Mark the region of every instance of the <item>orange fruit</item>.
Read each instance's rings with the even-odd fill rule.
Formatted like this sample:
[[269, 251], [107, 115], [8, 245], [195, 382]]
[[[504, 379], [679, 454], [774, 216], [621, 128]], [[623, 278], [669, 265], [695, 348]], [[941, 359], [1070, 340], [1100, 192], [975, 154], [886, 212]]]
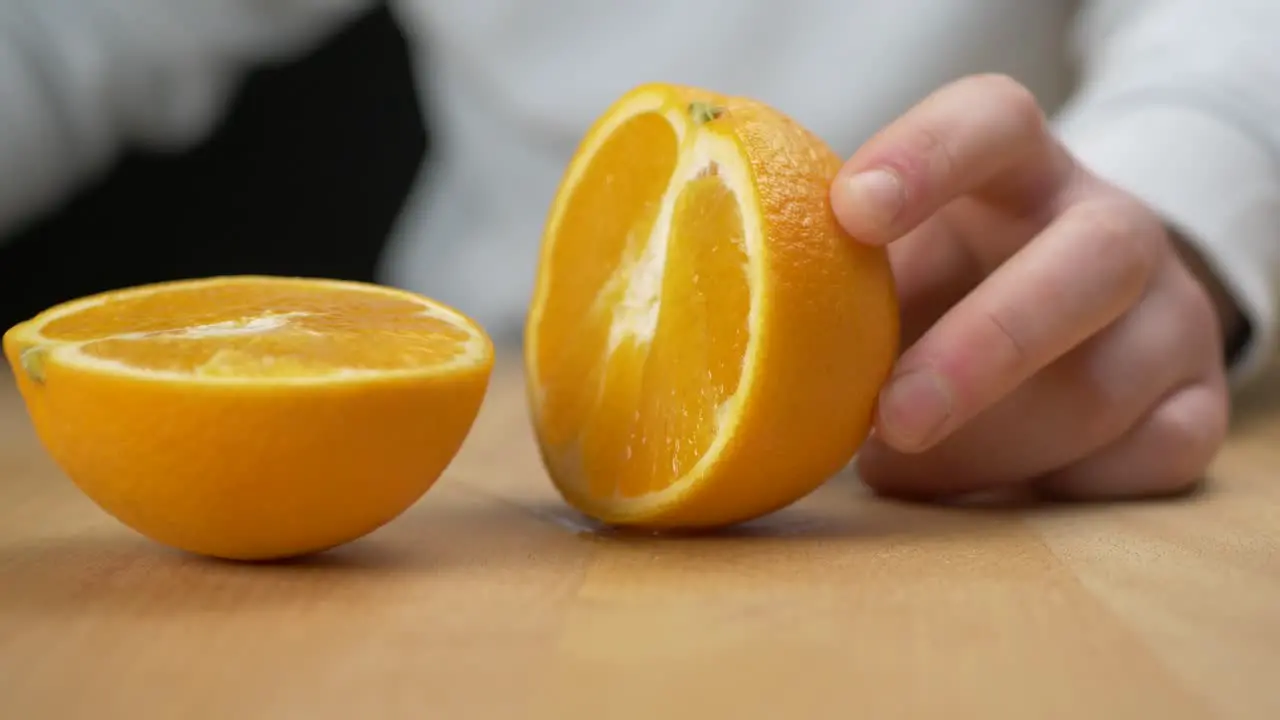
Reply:
[[454, 310], [409, 292], [352, 282], [274, 277], [224, 277], [155, 284], [103, 293], [57, 305], [5, 332], [3, 346], [39, 439], [67, 476], [107, 513], [152, 540], [194, 553], [238, 560], [262, 560], [313, 553], [357, 539], [397, 517], [431, 487], [455, 455], [475, 419], [487, 387], [493, 361], [493, 346], [483, 330]]
[[553, 483], [569, 504], [604, 523], [663, 529], [707, 528], [746, 521], [783, 508], [809, 493], [849, 463], [871, 427], [875, 401], [896, 357], [900, 318], [886, 251], [857, 244], [840, 229], [829, 207], [829, 188], [842, 162], [821, 140], [777, 110], [756, 101], [673, 85], [649, 83], [618, 99], [588, 130], [568, 166], [548, 214], [526, 331], [525, 365], [532, 415], [543, 462]]

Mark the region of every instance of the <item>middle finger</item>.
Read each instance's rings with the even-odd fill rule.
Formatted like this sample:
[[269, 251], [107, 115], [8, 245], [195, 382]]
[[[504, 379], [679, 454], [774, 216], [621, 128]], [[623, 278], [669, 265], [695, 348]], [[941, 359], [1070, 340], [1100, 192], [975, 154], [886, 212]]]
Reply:
[[901, 452], [919, 452], [935, 444], [1043, 368], [1116, 319], [1142, 294], [1167, 242], [1157, 222], [1130, 200], [1098, 199], [1072, 205], [1039, 236], [1003, 264], [979, 286], [950, 310], [905, 352], [892, 379], [881, 396], [876, 429], [883, 441]]
[[922, 453], [899, 453], [873, 437], [859, 453], [859, 467], [868, 485], [891, 494], [938, 496], [966, 493], [1030, 479], [1085, 458], [1126, 432], [1167, 389], [1191, 378], [1204, 361], [1184, 348], [1197, 346], [1185, 317], [1197, 308], [1188, 306], [1172, 271], [1164, 271], [1135, 308], [1037, 375], [941, 443]]
[[[945, 312], [958, 303], [1007, 258], [1044, 230], [1044, 224], [1033, 218], [1015, 216], [997, 207], [969, 198], [962, 198], [941, 213], [887, 247], [900, 301], [903, 350], [916, 342]], [[973, 233], [972, 228], [981, 228], [981, 233]]]

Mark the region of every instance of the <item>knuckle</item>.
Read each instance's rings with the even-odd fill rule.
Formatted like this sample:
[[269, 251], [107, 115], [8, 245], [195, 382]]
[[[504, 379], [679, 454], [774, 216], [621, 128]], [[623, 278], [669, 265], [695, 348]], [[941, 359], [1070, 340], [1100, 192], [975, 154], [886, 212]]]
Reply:
[[1225, 389], [1214, 387], [1197, 387], [1183, 392], [1195, 393], [1180, 402], [1176, 399], [1160, 408], [1149, 420], [1151, 424], [1150, 430], [1157, 439], [1157, 444], [1164, 450], [1165, 476], [1171, 482], [1178, 482], [1184, 485], [1197, 481], [1212, 461], [1227, 436], [1229, 420], [1229, 402]]
[[1017, 323], [1004, 312], [997, 308], [985, 310], [982, 316], [988, 329], [988, 336], [991, 343], [988, 347], [997, 347], [1003, 349], [1004, 362], [1000, 363], [1010, 376], [1020, 376], [1029, 372], [1036, 361], [1031, 355], [1027, 340], [1019, 329]]
[[912, 158], [907, 169], [915, 175], [914, 182], [926, 182], [931, 178], [947, 178], [952, 176], [957, 168], [955, 153], [943, 131], [927, 123], [921, 123], [914, 127], [906, 139], [907, 157]]
[[1115, 276], [1113, 286], [1128, 295], [1134, 296], [1146, 286], [1165, 254], [1164, 250], [1167, 242], [1163, 228], [1150, 212], [1138, 203], [1127, 199], [1119, 199], [1078, 205], [1079, 218], [1089, 247], [1097, 253], [1098, 267]]
[[1045, 128], [1047, 121], [1044, 112], [1038, 99], [1032, 91], [1023, 84], [1009, 75], [997, 73], [988, 73], [972, 76], [970, 80], [989, 103], [1002, 109], [1003, 114], [1015, 122], [1023, 131], [1038, 132]]

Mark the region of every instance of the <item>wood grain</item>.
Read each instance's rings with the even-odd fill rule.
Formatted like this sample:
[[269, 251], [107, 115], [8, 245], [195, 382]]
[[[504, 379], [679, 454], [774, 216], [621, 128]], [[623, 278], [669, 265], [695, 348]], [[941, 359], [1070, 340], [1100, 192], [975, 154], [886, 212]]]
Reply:
[[1266, 382], [1239, 404], [1237, 425], [1205, 491], [1181, 500], [1129, 505], [941, 508], [892, 503], [867, 496], [853, 477], [838, 477], [804, 502], [765, 520], [713, 538], [658, 538], [600, 531], [564, 508], [537, 464], [515, 367], [503, 364], [473, 436], [445, 478], [409, 513], [368, 538], [314, 559], [282, 565], [246, 566], [188, 557], [141, 539], [99, 511], [54, 468], [34, 439], [7, 376], [0, 391], [0, 718], [658, 718], [728, 717], [879, 718], [1280, 718], [1280, 446], [1280, 377]]

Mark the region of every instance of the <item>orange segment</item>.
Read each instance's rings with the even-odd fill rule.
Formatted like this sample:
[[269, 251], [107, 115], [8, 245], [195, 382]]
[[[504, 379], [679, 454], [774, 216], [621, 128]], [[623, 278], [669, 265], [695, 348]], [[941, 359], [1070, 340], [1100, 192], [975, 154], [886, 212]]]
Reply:
[[94, 295], [55, 307], [5, 333], [4, 348], [40, 439], [69, 477], [105, 510], [145, 536], [191, 552], [241, 559], [262, 559], [314, 552], [356, 539], [398, 516], [432, 486], [459, 448], [479, 410], [493, 362], [492, 345], [482, 329], [452, 309], [408, 292], [358, 283], [292, 278], [232, 277], [159, 284]]
[[[581, 202], [569, 207], [561, 222], [565, 236], [576, 239], [555, 248], [554, 264], [572, 268], [577, 275], [565, 291], [549, 299], [551, 311], [563, 320], [549, 329], [545, 348], [574, 348], [588, 355], [560, 363], [544, 363], [551, 373], [547, 382], [568, 391], [556, 393], [549, 414], [553, 417], [565, 417], [567, 422], [553, 421], [551, 431], [573, 427], [573, 421], [593, 403], [592, 383], [574, 373], [596, 370], [595, 360], [610, 331], [608, 322], [601, 322], [600, 311], [621, 300], [626, 287], [616, 268], [634, 266], [647, 241], [659, 211], [659, 204], [676, 160], [677, 139], [669, 123], [656, 114], [648, 113], [629, 119], [608, 138], [598, 152], [599, 161], [586, 169], [581, 188]], [[616, 174], [612, 170], [628, 158], [638, 158], [626, 174]], [[601, 207], [610, 209], [606, 214], [592, 211]]]
[[[594, 356], [607, 358], [605, 381], [593, 394], [597, 401], [586, 414], [559, 419], [569, 427], [587, 429], [582, 438], [583, 472], [596, 495], [635, 498], [664, 489], [691, 471], [709, 448], [717, 433], [720, 413], [737, 388], [748, 330], [746, 321], [750, 303], [741, 218], [734, 196], [716, 177], [709, 177], [689, 182], [675, 202], [667, 257], [652, 311], [657, 325], [630, 332], [613, 324], [621, 315], [599, 314], [595, 321], [625, 337], [617, 347], [596, 346]], [[581, 378], [594, 368], [565, 365]], [[704, 373], [681, 372], [686, 368], [706, 368]]]
[[751, 519], [796, 501], [846, 464], [869, 431], [874, 399], [897, 353], [897, 299], [884, 250], [861, 247], [839, 229], [827, 204], [827, 189], [841, 162], [825, 145], [778, 112], [752, 101], [669, 85], [648, 85], [626, 94], [593, 125], [570, 164], [547, 219], [538, 276], [526, 334], [526, 365], [534, 423], [548, 474], [567, 501], [584, 512], [609, 523], [664, 527], [717, 525]]

